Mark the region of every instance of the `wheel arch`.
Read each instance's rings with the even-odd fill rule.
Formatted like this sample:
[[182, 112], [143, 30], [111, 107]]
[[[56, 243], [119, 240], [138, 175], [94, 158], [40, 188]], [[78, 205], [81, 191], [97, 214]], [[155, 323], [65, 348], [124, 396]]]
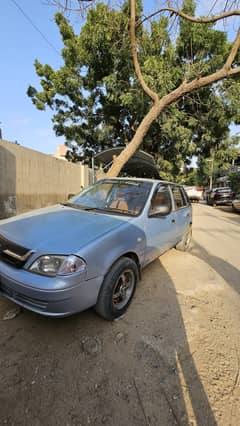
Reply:
[[132, 260], [136, 263], [138, 269], [139, 275], [139, 279], [141, 279], [141, 271], [140, 260], [138, 256], [135, 252], [131, 251], [130, 251], [123, 253], [116, 258], [112, 263], [106, 272], [104, 276], [104, 278], [105, 278], [111, 269], [116, 263], [117, 262], [122, 258], [128, 258]]
[[139, 278], [141, 278], [141, 270], [140, 261], [138, 255], [134, 252], [130, 252], [132, 251], [128, 252], [122, 255], [121, 257], [126, 257], [132, 259], [136, 264], [138, 268], [139, 274]]

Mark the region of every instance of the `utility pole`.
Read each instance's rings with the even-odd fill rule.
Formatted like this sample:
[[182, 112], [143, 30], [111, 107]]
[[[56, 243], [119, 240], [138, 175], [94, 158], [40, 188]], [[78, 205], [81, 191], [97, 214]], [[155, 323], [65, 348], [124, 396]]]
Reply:
[[213, 187], [212, 183], [213, 185], [213, 159], [211, 159], [211, 167], [210, 182], [210, 190], [212, 190], [212, 185]]
[[210, 158], [212, 159], [207, 159], [208, 162], [211, 162], [210, 174], [209, 179], [209, 189], [212, 190], [213, 184], [213, 178], [214, 162], [214, 157]]

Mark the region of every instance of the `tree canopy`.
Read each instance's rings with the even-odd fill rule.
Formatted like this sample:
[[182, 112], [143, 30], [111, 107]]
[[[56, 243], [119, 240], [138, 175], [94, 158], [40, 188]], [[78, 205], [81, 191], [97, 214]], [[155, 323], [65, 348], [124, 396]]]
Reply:
[[[35, 65], [36, 72], [40, 78], [40, 90], [30, 86], [27, 92], [36, 107], [43, 110], [48, 107], [53, 110], [53, 127], [57, 136], [64, 135], [69, 148], [76, 143], [86, 156], [112, 146], [127, 145], [131, 140], [141, 122], [151, 108], [152, 100], [143, 90], [136, 75], [131, 55], [131, 44], [129, 32], [129, 6], [128, 1], [118, 10], [99, 2], [88, 11], [87, 18], [79, 34], [75, 34], [68, 20], [60, 13], [55, 14], [55, 21], [59, 28], [64, 46], [62, 50], [63, 65], [57, 70], [36, 60]], [[197, 92], [187, 93], [162, 111], [156, 118], [142, 142], [142, 148], [154, 155], [164, 177], [171, 178], [177, 176], [183, 163], [189, 164], [193, 155], [209, 157], [213, 150], [223, 155], [229, 147], [233, 149], [238, 140], [230, 138], [229, 127], [231, 122], [240, 123], [239, 99], [240, 91], [240, 81], [238, 76], [233, 79], [200, 88]], [[214, 23], [203, 24], [181, 20], [177, 36], [173, 37], [169, 18], [164, 14], [147, 25], [139, 24], [143, 5], [138, 1], [136, 7], [136, 34], [138, 42], [138, 58], [144, 80], [148, 86], [162, 98], [181, 84], [184, 78], [190, 80], [199, 76], [203, 77], [218, 70], [227, 58], [231, 45], [227, 39], [226, 33], [215, 28]], [[185, 0], [181, 11], [194, 17], [195, 5], [193, 0]], [[235, 62], [239, 64], [239, 54]]]

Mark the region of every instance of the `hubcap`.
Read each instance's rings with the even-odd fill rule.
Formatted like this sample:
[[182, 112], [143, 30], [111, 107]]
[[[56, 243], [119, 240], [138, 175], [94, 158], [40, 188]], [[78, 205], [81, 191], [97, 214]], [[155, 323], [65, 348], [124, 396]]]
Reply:
[[126, 269], [128, 270], [123, 271], [116, 281], [113, 292], [113, 296], [112, 300], [114, 308], [119, 310], [125, 307], [129, 301], [132, 295], [134, 289], [135, 277], [133, 271], [130, 269]]

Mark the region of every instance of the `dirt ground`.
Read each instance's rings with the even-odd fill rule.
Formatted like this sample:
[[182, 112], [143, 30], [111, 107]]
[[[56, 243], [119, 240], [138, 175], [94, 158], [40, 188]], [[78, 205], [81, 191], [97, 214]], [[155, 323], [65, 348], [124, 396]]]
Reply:
[[239, 278], [240, 216], [231, 213], [224, 209], [216, 209], [203, 205], [194, 205], [194, 239], [190, 253], [183, 253], [171, 250], [146, 268], [132, 304], [124, 318], [111, 323], [102, 320], [91, 310], [66, 319], [48, 319], [24, 310], [12, 320], [3, 320], [5, 314], [16, 305], [0, 298], [0, 425], [22, 425], [26, 426], [55, 425], [67, 426], [78, 425], [150, 426], [181, 425], [203, 425], [239, 426], [240, 422], [240, 282]]

